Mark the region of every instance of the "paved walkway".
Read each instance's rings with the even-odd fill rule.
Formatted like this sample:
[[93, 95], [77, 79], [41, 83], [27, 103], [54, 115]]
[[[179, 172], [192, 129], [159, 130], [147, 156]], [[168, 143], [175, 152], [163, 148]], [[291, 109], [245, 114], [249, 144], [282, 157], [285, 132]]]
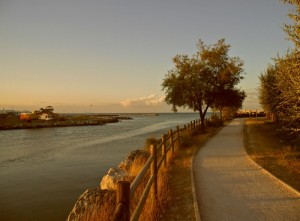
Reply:
[[247, 221], [261, 220], [265, 221], [300, 220], [300, 194], [294, 191], [272, 176], [262, 169], [248, 157], [244, 149], [242, 128], [243, 124], [243, 119], [235, 119], [229, 125], [224, 128], [201, 149], [195, 156], [193, 166], [196, 193], [200, 212], [201, 220], [206, 221], [236, 220]]

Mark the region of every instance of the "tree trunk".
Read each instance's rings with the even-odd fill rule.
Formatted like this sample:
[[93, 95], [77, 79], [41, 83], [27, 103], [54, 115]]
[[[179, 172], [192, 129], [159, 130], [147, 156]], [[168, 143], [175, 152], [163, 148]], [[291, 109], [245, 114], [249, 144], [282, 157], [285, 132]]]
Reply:
[[220, 113], [220, 117], [221, 123], [223, 120], [223, 115], [222, 117], [223, 113], [223, 108], [221, 108], [219, 109]]
[[204, 114], [200, 112], [199, 112], [201, 123], [201, 131], [204, 132], [205, 132], [205, 114]]
[[204, 132], [205, 132], [205, 116], [207, 111], [209, 107], [208, 105], [203, 109], [205, 110], [201, 109], [203, 108], [201, 107], [198, 109], [200, 117], [201, 123], [201, 131]]

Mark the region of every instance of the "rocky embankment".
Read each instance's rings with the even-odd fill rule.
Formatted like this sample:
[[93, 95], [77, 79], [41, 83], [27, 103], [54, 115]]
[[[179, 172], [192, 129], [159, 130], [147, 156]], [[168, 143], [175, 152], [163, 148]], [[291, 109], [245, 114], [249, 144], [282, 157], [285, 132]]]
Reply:
[[108, 123], [115, 123], [121, 120], [126, 120], [131, 119], [130, 117], [115, 115], [79, 115], [73, 114], [75, 115], [63, 115], [56, 119], [48, 120], [40, 120], [36, 119], [36, 120], [27, 121], [21, 120], [14, 116], [10, 116], [2, 119], [0, 119], [0, 130], [21, 129], [47, 128], [48, 127], [58, 127], [81, 126], [85, 126], [102, 125]]
[[[101, 207], [107, 207], [107, 210], [112, 209], [112, 207], [116, 204], [115, 193], [117, 186], [118, 181], [125, 180], [132, 180], [133, 178], [129, 171], [134, 161], [137, 157], [142, 157], [147, 158], [150, 156], [147, 152], [140, 150], [135, 150], [130, 153], [126, 160], [122, 161], [117, 168], [110, 168], [108, 172], [102, 179], [100, 182], [99, 187], [87, 189], [79, 198], [75, 204], [68, 217], [67, 221], [89, 220], [89, 218], [93, 217]], [[113, 206], [107, 205], [109, 201]], [[100, 216], [98, 213], [98, 217]]]

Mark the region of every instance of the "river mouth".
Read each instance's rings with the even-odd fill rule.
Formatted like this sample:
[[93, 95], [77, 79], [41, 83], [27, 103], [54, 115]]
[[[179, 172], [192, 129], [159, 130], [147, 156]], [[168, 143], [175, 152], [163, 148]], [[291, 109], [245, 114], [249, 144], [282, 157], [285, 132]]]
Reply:
[[110, 167], [116, 167], [130, 152], [143, 146], [147, 138], [152, 137], [158, 138], [170, 128], [174, 128], [178, 125], [182, 125], [196, 119], [198, 114], [161, 114], [157, 116], [132, 116], [133, 120], [99, 126], [91, 126], [56, 128], [45, 128], [30, 130], [0, 131], [0, 138], [0, 208], [0, 220], [65, 220], [78, 198], [86, 189], [97, 186]]

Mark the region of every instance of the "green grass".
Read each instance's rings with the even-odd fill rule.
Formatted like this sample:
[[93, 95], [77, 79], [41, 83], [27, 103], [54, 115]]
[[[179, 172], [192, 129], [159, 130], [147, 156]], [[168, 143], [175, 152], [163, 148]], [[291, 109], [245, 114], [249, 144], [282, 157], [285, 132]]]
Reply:
[[283, 134], [278, 131], [275, 124], [269, 121], [265, 118], [251, 118], [245, 119], [244, 132], [244, 141], [246, 150], [250, 157], [261, 166], [270, 172], [274, 175], [288, 184], [299, 191], [300, 191], [300, 154], [299, 147], [292, 147], [286, 140]]

